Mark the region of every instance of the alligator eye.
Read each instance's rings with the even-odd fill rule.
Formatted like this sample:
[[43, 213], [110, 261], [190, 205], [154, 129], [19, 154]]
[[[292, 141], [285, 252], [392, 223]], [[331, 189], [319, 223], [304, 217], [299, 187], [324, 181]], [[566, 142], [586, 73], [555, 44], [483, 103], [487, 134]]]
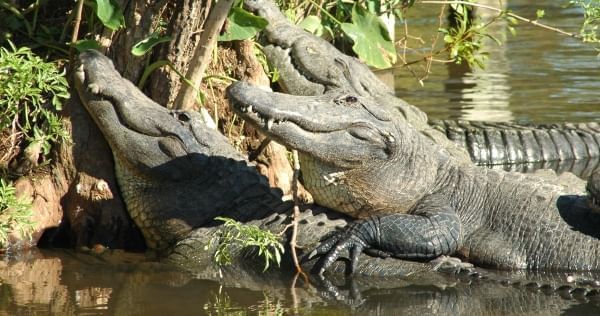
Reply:
[[191, 119], [190, 115], [186, 112], [177, 112], [172, 114], [177, 119], [182, 122], [189, 122]]

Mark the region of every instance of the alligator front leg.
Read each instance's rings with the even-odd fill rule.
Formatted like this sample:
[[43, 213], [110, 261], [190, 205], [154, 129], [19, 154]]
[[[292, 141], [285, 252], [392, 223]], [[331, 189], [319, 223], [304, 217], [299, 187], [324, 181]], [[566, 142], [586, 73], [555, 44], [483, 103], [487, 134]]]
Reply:
[[391, 214], [376, 216], [363, 220], [356, 221], [341, 231], [334, 233], [309, 254], [308, 258], [324, 254], [325, 256], [318, 271], [320, 275], [338, 259], [345, 250], [349, 251], [351, 264], [349, 273], [353, 273], [358, 263], [358, 255], [364, 251], [384, 257], [391, 256], [403, 259], [426, 260], [454, 253], [462, 244], [461, 222], [453, 207], [449, 205], [443, 197], [433, 195], [424, 198], [407, 214]]

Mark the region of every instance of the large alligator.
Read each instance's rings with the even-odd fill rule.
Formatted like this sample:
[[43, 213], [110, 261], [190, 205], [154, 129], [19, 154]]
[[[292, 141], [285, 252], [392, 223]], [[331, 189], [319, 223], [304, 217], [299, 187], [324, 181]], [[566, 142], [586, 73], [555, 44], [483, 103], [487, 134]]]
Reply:
[[[230, 145], [225, 137], [217, 131], [207, 127], [197, 112], [168, 110], [149, 99], [130, 82], [120, 76], [109, 59], [94, 50], [80, 54], [80, 64], [73, 76], [74, 85], [83, 104], [104, 135], [113, 153], [117, 180], [129, 213], [144, 235], [148, 247], [167, 257], [173, 263], [197, 271], [211, 271], [213, 252], [204, 250], [213, 235], [223, 226], [214, 217], [225, 216], [279, 233], [291, 222], [291, 202], [282, 200], [282, 192], [269, 187], [267, 180]], [[333, 229], [346, 225], [348, 219], [336, 212], [315, 205], [302, 211], [299, 225], [302, 233], [297, 242], [301, 249], [308, 249], [316, 245], [319, 239]], [[396, 276], [415, 275], [432, 270], [438, 263], [425, 263], [375, 258], [364, 255], [357, 270], [359, 274]], [[246, 267], [251, 271], [261, 271], [262, 261], [244, 251], [233, 251], [233, 260], [239, 269]], [[283, 265], [290, 267], [292, 262], [288, 251], [283, 259]], [[304, 270], [309, 271], [314, 264], [314, 260], [304, 263]], [[336, 270], [343, 273], [345, 266], [341, 262]], [[288, 241], [289, 233], [283, 235], [283, 242]]]
[[[106, 138], [113, 152], [118, 181], [129, 212], [144, 233], [148, 246], [166, 256], [164, 261], [193, 272], [197, 278], [219, 279], [219, 283], [252, 288], [256, 284], [263, 286], [281, 277], [288, 281], [293, 267], [288, 248], [282, 259], [282, 269], [270, 269], [265, 273], [261, 273], [263, 262], [252, 249], [246, 250], [237, 248], [232, 250], [232, 268], [217, 269], [213, 263], [214, 248], [204, 249], [211, 239], [222, 227], [213, 217], [223, 215], [279, 233], [289, 224], [291, 218], [290, 203], [281, 200], [281, 192], [268, 187], [266, 179], [257, 173], [254, 165], [248, 162], [230, 146], [225, 138], [215, 130], [208, 128], [195, 112], [169, 110], [153, 102], [128, 81], [120, 76], [109, 59], [94, 51], [89, 51], [80, 55], [80, 65], [73, 77], [74, 85], [82, 102]], [[555, 291], [562, 296], [596, 296], [599, 289], [590, 281], [599, 277], [591, 274], [557, 274], [549, 277], [526, 274], [502, 277], [480, 268], [467, 269], [465, 276], [443, 273], [432, 273], [433, 270], [454, 272], [464, 267], [445, 260], [423, 262], [379, 258], [361, 254], [361, 259], [354, 271], [356, 276], [366, 276], [367, 288], [404, 284], [434, 284], [449, 288], [458, 282], [476, 282], [481, 277], [491, 281], [491, 289], [498, 287], [498, 293], [507, 293], [500, 283], [516, 283], [546, 291]], [[333, 211], [315, 205], [302, 209], [300, 214], [298, 243], [300, 254], [317, 245], [319, 240], [332, 230], [346, 226], [350, 219]], [[328, 271], [342, 275], [347, 269], [346, 264], [338, 261]], [[313, 272], [317, 259], [303, 261], [303, 269]], [[336, 287], [326, 286], [326, 291], [339, 298]], [[508, 292], [518, 298], [520, 289], [514, 288]], [[282, 235], [282, 242], [288, 243], [290, 231]], [[599, 186], [593, 185], [589, 188], [597, 193]]]
[[[484, 165], [511, 165], [518, 169], [531, 169], [537, 167], [557, 167], [558, 170], [572, 169], [584, 177], [589, 176], [589, 171], [600, 167], [600, 125], [596, 123], [582, 124], [566, 124], [558, 126], [528, 125], [508, 123], [499, 124], [480, 122], [450, 121], [435, 121], [429, 122], [425, 113], [395, 96], [393, 91], [373, 74], [368, 67], [355, 58], [342, 53], [326, 41], [311, 34], [292, 24], [279, 10], [276, 4], [270, 0], [250, 0], [244, 2], [245, 7], [267, 20], [270, 24], [262, 31], [265, 43], [264, 51], [270, 63], [277, 68], [279, 75], [279, 83], [285, 92], [296, 95], [318, 95], [334, 89], [342, 89], [363, 96], [370, 96], [376, 98], [379, 104], [399, 110], [405, 120], [419, 130], [447, 148], [452, 149], [445, 136], [462, 148], [466, 149], [474, 162]], [[571, 164], [543, 163], [558, 161], [569, 161], [583, 158], [590, 159], [589, 163]]]
[[297, 96], [268, 92], [243, 82], [236, 82], [227, 89], [231, 107], [238, 115], [276, 141], [299, 151], [303, 183], [313, 196], [316, 203], [361, 219], [332, 235], [310, 255], [325, 254], [321, 273], [345, 251], [349, 250], [353, 268], [357, 263], [358, 255], [366, 249], [369, 253], [406, 259], [430, 260], [441, 255], [459, 255], [477, 265], [506, 269], [563, 270], [600, 270], [600, 214], [593, 211], [600, 182], [594, 175], [588, 184], [588, 191], [596, 196], [585, 196], [584, 181], [575, 178], [568, 184], [558, 177], [545, 177], [481, 168], [457, 158], [422, 134], [410, 124], [377, 104], [377, 98], [333, 91], [322, 96]]

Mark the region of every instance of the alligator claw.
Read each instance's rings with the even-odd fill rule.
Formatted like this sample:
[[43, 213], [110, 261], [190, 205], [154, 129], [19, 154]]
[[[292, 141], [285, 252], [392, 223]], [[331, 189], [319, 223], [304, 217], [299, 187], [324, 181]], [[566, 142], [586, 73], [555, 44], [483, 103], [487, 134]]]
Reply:
[[358, 265], [358, 260], [359, 256], [367, 246], [367, 243], [350, 231], [346, 230], [345, 231], [337, 232], [325, 240], [309, 254], [309, 259], [314, 257], [317, 255], [326, 255], [320, 263], [318, 267], [318, 274], [321, 275], [337, 260], [342, 257], [342, 251], [349, 250], [349, 257], [351, 264], [348, 274], [352, 274], [356, 269]]

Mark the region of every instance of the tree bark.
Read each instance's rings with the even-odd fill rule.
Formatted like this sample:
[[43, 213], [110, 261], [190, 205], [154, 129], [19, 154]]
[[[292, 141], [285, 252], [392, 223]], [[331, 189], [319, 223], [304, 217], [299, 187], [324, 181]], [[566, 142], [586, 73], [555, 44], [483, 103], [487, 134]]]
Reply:
[[[111, 151], [102, 135], [79, 101], [77, 94], [73, 89], [71, 99], [65, 106], [64, 117], [72, 136], [72, 142], [59, 147], [48, 171], [19, 179], [17, 183], [19, 194], [31, 197], [34, 201], [34, 210], [38, 224], [34, 242], [41, 238], [42, 244], [98, 249], [113, 248], [144, 249], [143, 238], [128, 214], [116, 181]], [[106, 29], [102, 34], [101, 43], [106, 46], [105, 52], [124, 76], [136, 84], [148, 65], [159, 60], [168, 60], [175, 68], [184, 73], [198, 45], [201, 30], [212, 2], [208, 0], [153, 1], [149, 0], [118, 0], [124, 13], [126, 27], [115, 32]], [[233, 76], [258, 84], [269, 86], [269, 81], [254, 54], [254, 48], [252, 42], [245, 41], [225, 44], [226, 48], [221, 48], [220, 59], [211, 64], [210, 73], [217, 73], [233, 68]], [[145, 92], [160, 105], [171, 106], [181, 87], [180, 77], [170, 68], [164, 67], [153, 72]], [[266, 164], [259, 168], [271, 179], [272, 185], [280, 187], [285, 192], [290, 192], [291, 166], [287, 160], [285, 148], [273, 145], [267, 152]], [[169, 22], [166, 32], [174, 40], [156, 46], [150, 53], [142, 57], [133, 56], [130, 52], [133, 45], [155, 31], [161, 20]], [[226, 85], [220, 84], [210, 93], [214, 98], [215, 106], [208, 109], [219, 109], [220, 121], [233, 122], [224, 95]], [[256, 135], [255, 131], [246, 131], [246, 135]]]

